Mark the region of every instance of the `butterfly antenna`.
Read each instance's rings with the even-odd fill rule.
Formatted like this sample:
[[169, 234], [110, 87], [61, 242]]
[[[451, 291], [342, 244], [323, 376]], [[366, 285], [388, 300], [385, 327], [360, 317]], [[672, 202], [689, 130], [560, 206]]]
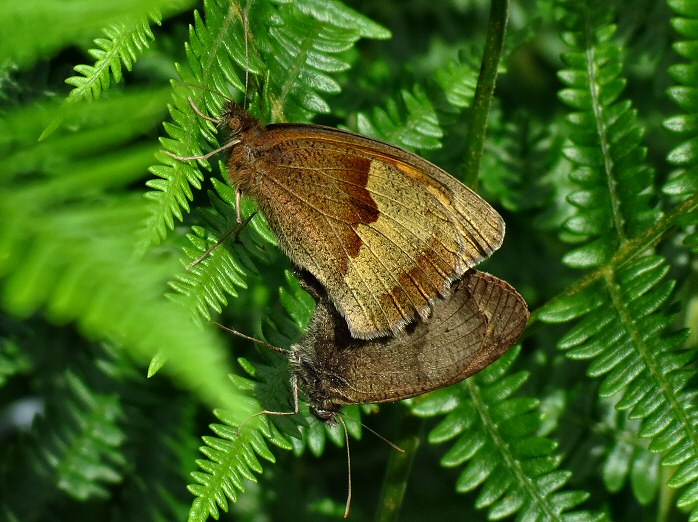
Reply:
[[196, 114], [203, 119], [211, 122], [217, 125], [221, 124], [221, 120], [211, 117], [205, 114], [196, 104], [190, 95], [188, 98], [190, 105]]
[[232, 334], [245, 339], [261, 345], [274, 351], [288, 355], [291, 351], [271, 344], [259, 339], [249, 336], [238, 331], [230, 327], [225, 326], [217, 322], [212, 321], [212, 325], [213, 324], [226, 331]]
[[358, 420], [351, 417], [346, 416], [341, 412], [337, 412], [340, 414], [339, 418], [345, 417], [350, 420], [359, 424], [368, 431], [391, 447], [395, 450], [401, 453], [405, 453], [405, 450], [400, 447], [377, 432], [362, 422]]
[[347, 458], [348, 480], [348, 486], [347, 497], [344, 516], [345, 519], [349, 518], [352, 493], [351, 461], [350, 452], [348, 431], [344, 419], [339, 415], [339, 419], [343, 427], [347, 451]]
[[[162, 151], [167, 155], [175, 159], [180, 161], [203, 160], [207, 160], [213, 156], [234, 146], [240, 143], [240, 139], [235, 139], [216, 149], [204, 155], [183, 156], [177, 155], [169, 151]], [[218, 120], [211, 119], [211, 121], [217, 122]]]
[[245, 106], [247, 103], [248, 92], [249, 84], [249, 42], [248, 21], [247, 17], [244, 12], [241, 13], [243, 24], [244, 33], [245, 49], [245, 91], [244, 96]]

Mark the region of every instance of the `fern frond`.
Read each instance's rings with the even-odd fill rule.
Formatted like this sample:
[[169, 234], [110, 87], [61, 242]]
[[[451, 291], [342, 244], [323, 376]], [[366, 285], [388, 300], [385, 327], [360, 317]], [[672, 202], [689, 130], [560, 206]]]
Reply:
[[[222, 306], [228, 305], [226, 295], [237, 297], [235, 287], [246, 288], [247, 271], [257, 271], [249, 255], [250, 251], [260, 256], [264, 251], [249, 231], [255, 228], [250, 224], [241, 227], [236, 221], [236, 213], [234, 209], [235, 190], [217, 180], [213, 180], [217, 195], [210, 193], [211, 208], [203, 211], [202, 216], [207, 228], [197, 227], [187, 236], [193, 248], [184, 248], [187, 258], [198, 259], [211, 248], [214, 249], [200, 261], [184, 273], [178, 273], [176, 281], [170, 283], [171, 288], [176, 292], [171, 296], [174, 300], [184, 303], [205, 320], [210, 320], [210, 309], [221, 314]], [[225, 238], [226, 234], [230, 236], [222, 244], [218, 244], [219, 238]], [[242, 214], [252, 216], [253, 211], [246, 209]]]
[[[228, 10], [222, 5], [218, 5], [212, 0], [206, 0], [204, 4], [206, 23], [196, 11], [194, 26], [190, 28], [190, 37], [187, 49], [188, 64], [177, 68], [183, 82], [205, 85], [224, 93], [229, 91], [228, 83], [240, 90], [245, 89], [234, 63], [245, 63], [244, 43], [244, 32], [239, 14], [234, 8], [235, 4], [228, 4]], [[153, 190], [145, 195], [152, 203], [150, 216], [144, 225], [144, 244], [157, 243], [165, 238], [168, 231], [173, 229], [175, 220], [183, 221], [183, 212], [189, 212], [189, 203], [193, 198], [192, 188], [199, 190], [204, 176], [197, 166], [187, 162], [177, 161], [166, 155], [160, 155], [161, 164], [152, 166], [150, 170], [157, 178], [148, 181], [147, 186]], [[203, 152], [198, 138], [199, 134], [209, 143], [217, 147], [215, 129], [191, 110], [187, 96], [175, 90], [170, 113], [173, 122], [164, 124], [165, 130], [171, 138], [161, 138], [161, 143], [166, 150], [177, 155], [199, 155]], [[200, 107], [202, 99], [214, 105], [212, 114], [221, 114], [222, 101], [203, 93], [191, 93], [192, 97]], [[249, 67], [255, 71], [258, 64], [254, 54], [250, 54], [251, 60]], [[210, 170], [210, 165], [206, 163], [206, 167]]]
[[618, 492], [628, 483], [635, 497], [641, 505], [647, 505], [655, 499], [662, 483], [659, 479], [661, 472], [660, 459], [658, 454], [648, 451], [649, 442], [639, 437], [640, 423], [637, 419], [629, 418], [621, 410], [617, 409], [618, 396], [601, 401], [601, 406], [608, 408], [602, 428], [613, 440], [603, 448], [605, 452], [602, 473], [603, 482], [609, 492]]
[[465, 56], [460, 56], [458, 60], [454, 60], [435, 71], [434, 76], [437, 83], [443, 91], [445, 100], [453, 107], [462, 109], [470, 106], [474, 97], [477, 81], [478, 67], [472, 63], [472, 58], [465, 60]]
[[[201, 470], [191, 474], [198, 484], [188, 486], [189, 490], [196, 496], [189, 520], [205, 520], [209, 516], [217, 517], [219, 508], [227, 512], [229, 508], [228, 501], [237, 502], [239, 492], [245, 493], [244, 479], [256, 481], [255, 473], [262, 473], [262, 467], [256, 456], [275, 463], [275, 458], [266, 445], [267, 441], [282, 449], [292, 449], [296, 455], [302, 455], [306, 448], [315, 456], [323, 455], [328, 439], [338, 446], [343, 446], [345, 441], [343, 431], [339, 424], [329, 425], [315, 418], [302, 398], [298, 416], [268, 414], [251, 417], [242, 423], [221, 410], [214, 412], [222, 423], [210, 426], [216, 436], [204, 436], [205, 447], [200, 448], [207, 459], [196, 461]], [[290, 413], [294, 410], [288, 361], [284, 355], [260, 347], [262, 362], [252, 362], [243, 357], [237, 360], [249, 377], [231, 375], [235, 388], [257, 399], [268, 412]], [[285, 311], [272, 309], [264, 326], [264, 337], [275, 346], [287, 347], [298, 338], [313, 313], [315, 302], [300, 286], [296, 278], [286, 272], [287, 288], [280, 288], [280, 302]], [[348, 433], [355, 438], [361, 438], [360, 406], [342, 407]]]
[[385, 108], [377, 107], [373, 109], [371, 118], [361, 112], [357, 117], [357, 128], [359, 133], [376, 138], [411, 149], [436, 149], [441, 147], [440, 140], [443, 136], [434, 106], [422, 88], [416, 85], [410, 93], [404, 89], [401, 93], [401, 106], [393, 99], [387, 100]]
[[72, 76], [65, 80], [67, 84], [74, 86], [68, 96], [68, 101], [76, 101], [82, 99], [95, 99], [100, 97], [101, 93], [109, 88], [113, 79], [114, 84], [122, 81], [122, 65], [130, 72], [135, 62], [149, 46], [149, 41], [155, 40], [150, 25], [151, 21], [161, 26], [162, 14], [159, 10], [152, 10], [147, 16], [128, 24], [124, 22], [113, 24], [103, 30], [106, 38], [98, 38], [93, 41], [96, 47], [87, 51], [95, 60], [94, 65], [81, 64], [73, 68], [80, 76]]
[[[474, 93], [475, 72], [471, 66], [456, 61], [452, 61], [435, 73], [436, 83], [427, 87], [416, 84], [409, 90], [402, 89], [399, 93], [399, 98], [387, 98], [384, 107], [376, 106], [369, 112], [361, 112], [356, 115], [357, 132], [409, 149], [436, 150], [442, 147], [443, 132], [440, 119], [444, 116], [443, 111], [447, 110], [452, 113], [468, 106]], [[432, 98], [442, 97], [448, 105], [437, 108]], [[427, 92], [438, 88], [438, 94]]]
[[[565, 224], [568, 239], [584, 244], [566, 255], [564, 263], [576, 268], [600, 267], [587, 281], [540, 311], [540, 318], [548, 322], [578, 321], [557, 344], [572, 359], [589, 360], [588, 376], [604, 378], [598, 391], [601, 397], [620, 397], [615, 407], [626, 414], [628, 419], [638, 419], [637, 436], [650, 439], [649, 451], [662, 454], [661, 464], [679, 466], [669, 485], [675, 487], [687, 487], [677, 505], [694, 510], [691, 519], [698, 517], [697, 475], [692, 473], [698, 453], [698, 411], [695, 405], [695, 391], [686, 387], [697, 371], [688, 364], [695, 358], [695, 351], [683, 349], [686, 331], [671, 332], [675, 313], [671, 304], [675, 282], [667, 277], [669, 268], [664, 258], [648, 251], [662, 236], [665, 225], [654, 199], [655, 190], [652, 170], [645, 165], [645, 148], [640, 144], [644, 131], [637, 123], [637, 114], [630, 101], [620, 98], [626, 82], [620, 76], [622, 65], [619, 45], [613, 42], [615, 27], [608, 22], [608, 7], [597, 2], [566, 3], [565, 22], [570, 30], [563, 35], [564, 42], [573, 50], [562, 55], [568, 68], [559, 75], [568, 86], [559, 96], [573, 111], [568, 118], [571, 125], [570, 142], [565, 154], [576, 167], [570, 178], [579, 188], [568, 197], [577, 212]], [[653, 457], [639, 450], [633, 458], [651, 461]], [[676, 220], [673, 211], [666, 217]]]
[[514, 396], [528, 378], [527, 372], [508, 374], [508, 370], [518, 356], [520, 349], [514, 348], [497, 361], [478, 374], [455, 387], [435, 391], [424, 397], [415, 399], [412, 410], [415, 415], [428, 417], [443, 415], [443, 419], [429, 434], [430, 443], [441, 443], [456, 439], [442, 459], [442, 465], [448, 467], [465, 466], [456, 483], [457, 491], [464, 493], [480, 488], [475, 505], [478, 509], [488, 508], [490, 520], [516, 515], [521, 520], [596, 520], [599, 516], [583, 511], [571, 511], [586, 499], [589, 494], [578, 491], [559, 491], [570, 479], [571, 473], [559, 469], [561, 458], [555, 454], [556, 442], [536, 434], [541, 428], [540, 414], [536, 411], [539, 405], [535, 399]]
[[271, 97], [271, 118], [276, 121], [307, 121], [318, 113], [329, 113], [330, 109], [323, 95], [340, 93], [340, 85], [330, 76], [351, 68], [345, 55], [360, 38], [385, 39], [391, 34], [381, 26], [337, 1], [302, 0], [298, 1], [275, 0], [280, 5], [278, 13], [284, 21], [284, 25], [277, 25], [269, 28], [270, 43], [275, 50], [272, 54], [262, 53], [268, 66], [269, 82], [268, 90]]
[[[287, 451], [292, 448], [287, 439], [274, 427], [277, 422], [284, 432], [298, 438], [298, 429], [285, 415], [260, 415], [261, 407], [254, 416], [241, 420], [230, 416], [223, 409], [213, 412], [221, 423], [209, 426], [215, 435], [204, 436], [204, 445], [200, 449], [206, 458], [197, 461], [200, 470], [190, 474], [197, 484], [189, 485], [188, 489], [195, 497], [189, 513], [189, 520], [207, 520], [209, 516], [218, 518], [220, 509], [227, 512], [229, 508], [228, 501], [237, 502], [239, 493], [246, 492], [245, 480], [256, 482], [256, 474], [262, 473], [262, 466], [257, 457], [261, 457], [269, 462], [276, 462], [267, 445], [267, 441]], [[256, 396], [266, 411], [291, 412], [290, 401], [288, 362], [283, 355], [262, 348], [262, 354], [269, 364], [251, 364], [244, 358], [239, 359], [240, 366], [248, 373], [251, 379], [238, 375], [231, 375], [235, 388], [251, 396]], [[285, 323], [285, 334], [271, 334], [270, 342], [287, 347], [291, 339], [298, 337], [299, 325], [292, 323]], [[307, 322], [310, 315], [309, 310], [301, 320]]]
[[502, 121], [495, 125], [489, 135], [482, 166], [482, 186], [489, 196], [497, 199], [506, 210], [517, 212], [535, 208], [539, 209], [550, 208], [553, 204], [549, 184], [537, 174], [548, 171], [552, 158], [556, 158], [555, 154], [561, 147], [561, 137], [558, 129], [545, 126], [526, 111], [522, 110], [510, 116], [506, 122]]
[[93, 376], [96, 368], [108, 378], [97, 380], [102, 393], [108, 392], [119, 397], [124, 414], [118, 425], [127, 438], [122, 444], [122, 452], [128, 464], [124, 468], [123, 479], [117, 488], [111, 488], [109, 502], [112, 520], [126, 522], [132, 520], [146, 518], [155, 522], [165, 522], [173, 520], [185, 520], [189, 505], [189, 497], [182, 486], [185, 480], [185, 472], [196, 457], [197, 441], [194, 436], [198, 423], [197, 417], [198, 407], [197, 402], [167, 381], [146, 378], [141, 367], [136, 366], [128, 355], [117, 347], [103, 343], [100, 350], [91, 350], [84, 371]]
[[[216, 437], [204, 436], [204, 445], [200, 449], [207, 459], [196, 461], [202, 471], [192, 472], [192, 478], [198, 483], [188, 486], [189, 491], [196, 496], [189, 513], [189, 521], [207, 520], [209, 516], [219, 517], [219, 508], [226, 512], [229, 508], [228, 499], [236, 503], [239, 491], [245, 493], [244, 480], [256, 481], [256, 475], [263, 471], [257, 455], [270, 462], [276, 462], [267, 445], [267, 440], [284, 449], [292, 449], [285, 438], [265, 419], [258, 416], [250, 418], [242, 426], [239, 419], [229, 417], [224, 411], [218, 410], [214, 414], [224, 424], [214, 424], [210, 426]], [[235, 376], [234, 379], [236, 388], [244, 387], [243, 378]]]
[[[141, 177], [152, 158], [153, 148], [130, 147], [127, 154], [122, 141], [149, 117], [152, 124], [160, 118], [162, 107], [151, 102], [158, 97], [152, 92], [145, 96], [117, 97], [87, 106], [74, 105], [76, 132], [55, 133], [42, 143], [24, 139], [22, 148], [15, 150], [14, 143], [28, 134], [38, 137], [53, 112], [33, 107], [12, 115], [1, 132], [4, 151], [5, 192], [13, 196], [0, 198], [0, 294], [5, 312], [22, 318], [41, 311], [55, 323], [76, 322], [87, 337], [112, 339], [139, 357], [148, 358], [162, 348], [170, 358], [169, 369], [213, 403], [221, 404], [221, 383], [227, 382], [222, 346], [213, 333], [192, 324], [186, 311], [163, 297], [164, 283], [176, 266], [172, 257], [151, 254], [142, 258], [134, 253], [134, 224], [146, 218], [147, 205], [140, 196], [129, 197], [109, 193], [110, 187], [123, 185]], [[53, 171], [30, 177], [23, 176], [25, 163], [18, 159], [31, 158], [33, 168], [48, 164]], [[104, 151], [109, 142], [121, 145], [117, 159]], [[225, 389], [224, 397], [235, 392]]]
[[[588, 373], [591, 377], [604, 377], [599, 393], [602, 397], [621, 396], [615, 407], [626, 413], [628, 418], [642, 421], [637, 427], [638, 436], [651, 439], [649, 451], [663, 454], [662, 464], [680, 466], [669, 484], [675, 487], [686, 486], [690, 481], [685, 479], [686, 471], [692, 469], [698, 450], [698, 410], [694, 400], [695, 390], [685, 388], [689, 380], [695, 376], [696, 370], [688, 365], [696, 358], [696, 351], [682, 349], [688, 332], [670, 333], [668, 329], [674, 318], [665, 305], [671, 298], [674, 282], [666, 278], [668, 267], [660, 256], [647, 255], [617, 270], [607, 270], [604, 280], [567, 299], [562, 299], [545, 308], [544, 315], [545, 321], [558, 322], [581, 319], [558, 343], [571, 359], [592, 360]], [[683, 498], [680, 507], [694, 507]], [[635, 458], [651, 458], [638, 452]]]
[[[315, 301], [300, 285], [296, 277], [291, 272], [285, 271], [285, 286], [279, 288], [279, 300], [282, 310], [271, 309], [263, 328], [264, 336], [276, 345], [288, 346], [300, 338], [315, 309]], [[293, 437], [293, 431], [289, 433], [295, 455], [301, 455], [306, 447], [317, 457], [323, 454], [328, 439], [337, 446], [344, 446], [345, 439], [339, 424], [330, 424], [318, 421], [310, 412], [306, 404], [302, 404], [302, 417], [296, 425], [301, 437]], [[346, 428], [350, 436], [361, 439], [361, 408], [357, 405], [342, 407], [342, 412], [346, 421]], [[276, 404], [284, 404], [288, 410], [290, 392], [286, 384], [286, 390], [280, 387], [260, 390], [260, 397], [266, 401], [272, 401]], [[283, 382], [288, 383], [291, 376], [286, 372]]]
[[[196, 496], [190, 512], [190, 520], [205, 520], [210, 516], [218, 518], [218, 508], [227, 512], [229, 508], [228, 500], [237, 502], [238, 492], [245, 493], [244, 479], [256, 482], [256, 474], [262, 473], [262, 467], [256, 456], [275, 463], [275, 459], [267, 446], [266, 441], [286, 450], [294, 448], [287, 439], [298, 439], [300, 435], [295, 423], [286, 415], [256, 415], [243, 421], [230, 417], [224, 410], [215, 410], [215, 415], [224, 424], [215, 424], [210, 426], [215, 436], [204, 436], [205, 447], [200, 448], [207, 459], [196, 461], [201, 471], [192, 473], [192, 477], [198, 483], [187, 488]], [[288, 362], [283, 355], [261, 348], [265, 363], [252, 364], [244, 358], [239, 359], [240, 365], [252, 379], [236, 375], [230, 376], [236, 388], [251, 396], [256, 396], [266, 411], [279, 412], [292, 412], [292, 406]], [[267, 329], [267, 337], [271, 342], [280, 346], [288, 346], [291, 340], [297, 338], [300, 331], [300, 325], [294, 322], [270, 323]], [[301, 324], [307, 323], [312, 312], [312, 305], [308, 306], [308, 294], [302, 299], [302, 291], [296, 282], [294, 286], [299, 299], [286, 292], [283, 301], [287, 307], [291, 305]], [[304, 417], [310, 415], [305, 407]], [[274, 426], [279, 426], [286, 437]]]
[[580, 188], [567, 198], [578, 210], [564, 225], [570, 241], [587, 243], [566, 255], [564, 260], [570, 267], [589, 268], [608, 262], [620, 245], [644, 231], [656, 222], [660, 214], [654, 203], [653, 171], [644, 164], [646, 149], [640, 144], [644, 131], [637, 122], [637, 113], [629, 100], [618, 100], [627, 82], [619, 76], [622, 67], [620, 46], [613, 41], [615, 25], [594, 25], [595, 20], [590, 19], [595, 9], [579, 7], [580, 15], [572, 10], [567, 22], [571, 24], [576, 19], [579, 27], [562, 35], [563, 40], [571, 50], [562, 55], [568, 68], [559, 72], [559, 77], [568, 87], [560, 92], [560, 97], [573, 111], [567, 118], [571, 128], [569, 145], [565, 150], [566, 157], [578, 168], [571, 176]]

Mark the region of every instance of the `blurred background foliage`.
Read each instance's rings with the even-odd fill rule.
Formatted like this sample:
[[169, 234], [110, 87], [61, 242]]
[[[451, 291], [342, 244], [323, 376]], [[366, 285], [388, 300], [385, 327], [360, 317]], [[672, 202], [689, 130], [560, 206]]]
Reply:
[[[183, 163], [163, 154], [201, 155], [225, 143], [225, 136], [193, 112], [187, 97], [215, 118], [228, 97], [243, 101], [264, 121], [307, 121], [349, 128], [411, 149], [460, 177], [491, 5], [486, 0], [339, 0], [174, 1], [0, 1], [0, 9], [0, 307], [0, 518], [4, 520], [324, 520], [342, 517], [347, 484], [344, 436], [337, 426], [323, 426], [310, 416], [250, 417], [263, 408], [287, 412], [292, 403], [285, 357], [219, 331], [212, 320], [287, 348], [300, 337], [313, 308], [261, 216], [189, 271], [184, 268], [235, 224], [234, 189], [226, 184], [225, 157]], [[512, 1], [477, 189], [502, 213], [508, 227], [505, 245], [481, 268], [511, 282], [526, 298], [533, 314], [522, 344], [481, 374], [461, 384], [399, 404], [346, 408], [347, 426], [352, 439], [353, 520], [698, 520], [698, 433], [695, 368], [697, 211], [696, 147], [698, 3], [687, 0], [526, 0]], [[409, 451], [405, 458], [352, 421], [356, 418]], [[241, 213], [252, 215], [255, 202], [243, 198]]]

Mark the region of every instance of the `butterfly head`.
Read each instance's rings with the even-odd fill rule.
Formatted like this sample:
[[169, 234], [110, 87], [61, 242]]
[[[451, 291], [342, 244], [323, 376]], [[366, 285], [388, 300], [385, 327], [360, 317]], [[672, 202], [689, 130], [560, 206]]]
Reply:
[[221, 118], [221, 123], [228, 128], [234, 138], [241, 138], [250, 134], [257, 134], [263, 131], [263, 125], [243, 107], [234, 102], [231, 102], [226, 105]]
[[291, 370], [295, 377], [299, 381], [307, 399], [311, 412], [315, 417], [324, 422], [334, 422], [339, 408], [334, 391], [338, 380], [342, 380], [325, 361], [316, 357], [306, 346], [294, 345], [291, 350], [290, 362]]

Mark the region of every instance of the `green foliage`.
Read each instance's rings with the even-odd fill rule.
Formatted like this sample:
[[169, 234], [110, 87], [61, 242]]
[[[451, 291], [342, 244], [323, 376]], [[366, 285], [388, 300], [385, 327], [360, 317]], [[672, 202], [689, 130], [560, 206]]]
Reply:
[[[678, 467], [667, 483], [670, 487], [685, 488], [676, 503], [680, 508], [690, 510], [690, 520], [698, 520], [698, 476], [693, 472], [698, 454], [698, 418], [695, 403], [695, 391], [687, 386], [695, 376], [695, 349], [686, 349], [687, 331], [675, 330], [676, 308], [673, 303], [676, 281], [667, 277], [670, 270], [665, 257], [648, 251], [648, 246], [658, 240], [655, 230], [662, 230], [661, 214], [656, 205], [654, 175], [646, 160], [646, 149], [640, 144], [645, 131], [639, 124], [630, 100], [621, 98], [626, 83], [622, 76], [621, 46], [614, 41], [616, 27], [606, 22], [607, 13], [595, 4], [592, 10], [570, 1], [562, 15], [569, 29], [562, 37], [571, 50], [562, 56], [567, 66], [559, 75], [568, 88], [561, 91], [560, 97], [574, 112], [569, 113], [570, 133], [565, 155], [575, 167], [570, 176], [578, 188], [567, 197], [575, 211], [564, 224], [568, 241], [584, 244], [564, 256], [564, 263], [576, 268], [599, 268], [585, 282], [540, 310], [539, 319], [550, 322], [565, 322], [580, 319], [557, 344], [570, 358], [590, 360], [587, 376], [604, 377], [598, 391], [601, 398], [621, 395], [614, 408], [627, 413], [628, 419], [642, 421], [633, 425], [635, 437], [651, 439], [647, 450], [661, 455], [661, 464]], [[658, 462], [644, 451], [628, 453], [628, 448], [617, 445], [610, 448], [604, 479], [612, 492], [635, 466], [629, 458], [655, 466]], [[639, 501], [646, 502], [655, 495], [643, 484], [633, 481], [632, 486]], [[684, 203], [695, 213], [696, 192], [684, 191]], [[679, 117], [672, 120], [678, 127], [685, 118]], [[676, 178], [669, 185], [676, 187]]]
[[[669, 89], [669, 96], [683, 112], [664, 121], [664, 126], [683, 140], [667, 156], [667, 161], [678, 168], [669, 174], [669, 178], [662, 188], [663, 193], [680, 201], [688, 200], [698, 192], [698, 173], [696, 169], [697, 160], [695, 152], [696, 128], [695, 121], [698, 104], [695, 100], [696, 91], [695, 72], [696, 65], [694, 49], [697, 39], [694, 29], [698, 14], [695, 6], [689, 2], [668, 2], [676, 14], [672, 21], [672, 27], [684, 40], [677, 41], [674, 45], [674, 51], [688, 62], [671, 65], [668, 71], [677, 84]], [[687, 211], [685, 216], [680, 219], [687, 228], [696, 223], [698, 217], [695, 211]], [[685, 244], [695, 251], [698, 246], [698, 236], [694, 230], [685, 240]]]
[[94, 42], [97, 47], [89, 50], [89, 54], [96, 59], [95, 65], [77, 65], [74, 70], [82, 76], [75, 76], [67, 79], [66, 83], [74, 86], [69, 99], [97, 98], [110, 87], [111, 82], [120, 83], [123, 77], [122, 70], [122, 64], [130, 72], [136, 60], [149, 47], [149, 41], [155, 39], [150, 27], [150, 20], [160, 26], [163, 19], [161, 13], [155, 9], [148, 17], [137, 21], [129, 26], [124, 23], [113, 25], [104, 29], [107, 38], [97, 38]]
[[158, 0], [128, 0], [121, 2], [92, 2], [88, 0], [70, 0], [58, 3], [47, 3], [40, 0], [30, 0], [21, 4], [7, 1], [2, 3], [3, 18], [7, 21], [0, 46], [0, 54], [3, 58], [3, 68], [12, 65], [25, 67], [42, 58], [51, 56], [65, 46], [78, 43], [82, 39], [112, 24], [126, 26], [135, 24], [137, 20], [143, 20], [148, 14], [161, 10], [172, 12], [173, 2]]
[[[293, 412], [287, 356], [218, 331], [212, 320], [287, 350], [299, 339], [315, 308], [312, 298], [300, 288], [255, 202], [243, 196], [239, 213], [248, 222], [238, 228], [235, 188], [226, 183], [225, 154], [185, 162], [170, 156], [202, 156], [226, 144], [227, 135], [193, 108], [217, 119], [229, 98], [245, 103], [262, 122], [314, 122], [348, 128], [416, 151], [458, 176], [473, 159], [465, 144], [485, 129], [476, 114], [486, 100], [475, 96], [487, 27], [488, 2], [425, 2], [286, 0], [98, 3], [73, 0], [54, 5], [35, 1], [0, 4], [4, 26], [0, 46], [0, 379], [2, 392], [0, 518], [10, 520], [208, 520], [314, 520], [342, 517], [348, 466], [342, 428], [315, 420], [301, 396], [300, 415], [255, 415], [261, 411]], [[695, 313], [698, 190], [696, 92], [698, 5], [689, 0], [638, 0], [632, 11], [624, 3], [593, 0], [523, 0], [513, 3], [502, 58], [484, 55], [500, 72], [488, 119], [479, 184], [484, 197], [500, 209], [508, 226], [506, 243], [484, 268], [513, 283], [525, 296], [534, 314], [521, 345], [469, 381], [394, 405], [349, 407], [343, 413], [352, 444], [353, 520], [501, 519], [540, 520], [698, 520], [698, 430]], [[409, 449], [408, 461], [364, 430], [359, 421]]]
[[[413, 412], [418, 416], [445, 416], [429, 435], [430, 443], [439, 443], [458, 438], [440, 462], [447, 467], [465, 466], [456, 481], [456, 488], [460, 493], [480, 489], [474, 505], [479, 509], [488, 508], [490, 519], [499, 519], [516, 514], [519, 518], [529, 520], [562, 520], [568, 518], [563, 512], [576, 507], [586, 499], [587, 493], [576, 491], [557, 491], [569, 481], [572, 473], [557, 469], [561, 459], [555, 455], [556, 442], [538, 435], [541, 426], [537, 399], [515, 395], [528, 378], [526, 372], [507, 372], [519, 354], [519, 349], [513, 349], [478, 375], [457, 386], [458, 392], [454, 393], [454, 389], [443, 389], [432, 393], [423, 400], [417, 399]], [[577, 511], [574, 515], [574, 520], [592, 520], [598, 518], [591, 514]]]

